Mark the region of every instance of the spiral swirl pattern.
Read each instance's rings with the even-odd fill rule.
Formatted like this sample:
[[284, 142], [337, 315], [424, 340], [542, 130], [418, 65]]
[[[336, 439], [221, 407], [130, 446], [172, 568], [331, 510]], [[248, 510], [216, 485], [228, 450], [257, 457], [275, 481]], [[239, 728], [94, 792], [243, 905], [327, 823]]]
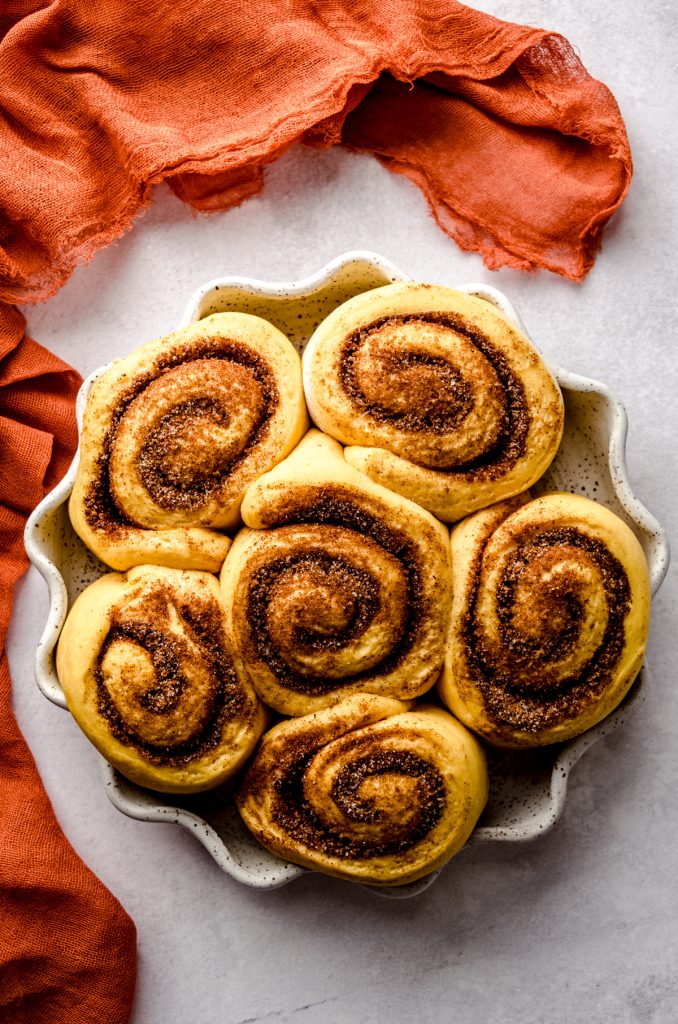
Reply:
[[486, 802], [488, 784], [484, 758], [480, 746], [462, 726], [440, 708], [426, 707], [409, 710], [407, 703], [367, 694], [356, 694], [326, 709], [276, 726], [265, 735], [238, 794], [238, 805], [245, 823], [259, 841], [281, 857], [332, 875], [383, 885], [405, 884], [431, 872], [450, 858], [467, 840]]
[[181, 792], [210, 788], [232, 775], [249, 756], [264, 726], [264, 712], [227, 642], [217, 580], [207, 573], [156, 567], [137, 567], [124, 576], [108, 573], [80, 595], [69, 614], [58, 646], [57, 669], [70, 709], [79, 725], [107, 759], [129, 778], [153, 789]]
[[630, 529], [609, 510], [583, 497], [567, 494], [550, 494], [524, 504], [517, 498], [469, 517], [454, 529], [452, 539], [455, 597], [453, 604], [450, 646], [441, 685], [442, 699], [465, 724], [500, 746], [540, 745], [568, 739], [598, 722], [622, 700], [641, 666], [647, 637], [650, 595], [648, 570], [641, 547]]
[[70, 506], [71, 520], [80, 537], [108, 564], [121, 570], [144, 562], [218, 571], [230, 543], [214, 529], [230, 529], [238, 523], [241, 500], [249, 483], [285, 456], [303, 434], [307, 424], [298, 357], [290, 342], [268, 322], [242, 313], [215, 314], [162, 340], [149, 343], [113, 365], [92, 387], [84, 417], [80, 462]]
[[556, 383], [531, 343], [489, 303], [446, 288], [408, 283], [389, 286], [357, 296], [338, 308], [318, 327], [303, 356], [304, 386], [311, 417], [320, 428], [347, 445], [346, 460], [378, 482], [419, 503], [445, 521], [455, 521], [470, 512], [525, 490], [546, 470], [558, 447], [563, 427], [563, 401]]
[[243, 518], [256, 529], [244, 529], [237, 537], [222, 569], [221, 582], [229, 634], [261, 698], [277, 710], [290, 715], [306, 714], [349, 692], [364, 691], [409, 698], [427, 691], [441, 671], [451, 596], [447, 530], [425, 511], [375, 485], [344, 462], [339, 444], [316, 432], [310, 432], [291, 456], [250, 488], [243, 506]]

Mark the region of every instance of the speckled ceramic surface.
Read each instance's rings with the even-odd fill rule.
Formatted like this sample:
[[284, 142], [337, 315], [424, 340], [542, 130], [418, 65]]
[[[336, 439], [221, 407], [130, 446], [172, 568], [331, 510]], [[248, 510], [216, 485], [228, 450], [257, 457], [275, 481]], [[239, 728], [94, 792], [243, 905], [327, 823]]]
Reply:
[[[604, 385], [552, 367], [564, 394], [566, 413], [564, 437], [557, 457], [532, 493], [556, 489], [579, 492], [606, 505], [628, 522], [640, 540], [649, 562], [653, 594], [658, 588], [668, 567], [668, 544], [663, 530], [629, 490], [625, 464], [626, 414]], [[300, 352], [318, 323], [336, 306], [357, 293], [408, 277], [386, 259], [368, 252], [351, 252], [337, 258], [312, 277], [293, 283], [268, 283], [249, 279], [223, 278], [209, 282], [192, 297], [180, 326], [219, 311], [240, 310], [266, 317], [288, 335]], [[632, 704], [640, 698], [648, 680], [645, 667], [623, 705], [597, 727], [568, 743], [527, 752], [490, 751], [491, 799], [469, 843], [531, 840], [545, 833], [557, 820], [564, 806], [569, 770], [596, 739], [622, 724]], [[196, 836], [224, 871], [242, 883], [258, 888], [272, 888], [288, 882], [304, 871], [266, 852], [246, 833], [226, 787], [204, 794], [181, 797], [152, 793], [127, 781], [102, 760], [105, 789], [116, 808], [139, 820], [177, 822]], [[67, 475], [34, 511], [26, 527], [26, 547], [31, 560], [46, 580], [50, 591], [50, 610], [36, 656], [36, 680], [44, 695], [63, 708], [66, 704], [54, 668], [54, 649], [69, 606], [82, 589], [108, 569], [85, 548], [70, 526], [66, 505], [75, 474], [77, 456]], [[525, 332], [525, 328], [503, 294], [487, 285], [454, 285], [496, 305]], [[422, 891], [433, 879], [433, 875], [413, 885], [379, 891], [384, 895], [405, 896]], [[80, 424], [87, 394], [100, 369], [84, 382], [78, 400], [78, 419]]]

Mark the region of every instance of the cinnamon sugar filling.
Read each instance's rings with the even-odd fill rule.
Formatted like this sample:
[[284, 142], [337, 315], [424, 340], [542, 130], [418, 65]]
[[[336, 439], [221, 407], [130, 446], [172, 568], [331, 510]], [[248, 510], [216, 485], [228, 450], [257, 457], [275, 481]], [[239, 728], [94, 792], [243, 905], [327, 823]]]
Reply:
[[162, 620], [166, 615], [167, 602], [172, 602], [172, 595], [156, 592], [145, 601], [144, 609], [148, 614], [148, 621], [133, 620], [120, 611], [112, 620], [109, 632], [99, 654], [95, 673], [99, 712], [107, 722], [112, 733], [119, 742], [135, 748], [150, 764], [172, 767], [183, 765], [201, 757], [220, 743], [226, 722], [237, 719], [248, 722], [254, 713], [238, 680], [230, 657], [218, 638], [222, 630], [221, 609], [202, 602], [193, 608], [184, 603], [172, 605], [187, 633], [200, 648], [210, 672], [209, 693], [203, 694], [204, 708], [197, 731], [188, 740], [180, 743], [151, 743], [143, 739], [125, 719], [124, 708], [114, 702], [108, 690], [102, 666], [108, 650], [119, 640], [129, 641], [150, 656], [155, 675], [154, 685], [140, 695], [129, 694], [126, 700], [133, 700], [158, 719], [173, 713], [183, 699], [192, 700], [190, 672], [182, 671], [181, 663], [186, 661], [186, 645], [180, 638], [162, 629]]
[[461, 371], [441, 357], [420, 353], [388, 354], [375, 383], [388, 395], [391, 388], [390, 380], [405, 372], [408, 378], [406, 391], [407, 405], [398, 409], [400, 402], [382, 403], [369, 399], [360, 384], [356, 365], [360, 349], [371, 336], [392, 325], [418, 324], [440, 326], [453, 331], [469, 341], [493, 368], [504, 394], [504, 411], [487, 435], [485, 450], [470, 460], [445, 468], [444, 473], [463, 473], [469, 480], [494, 480], [504, 475], [526, 454], [530, 417], [525, 390], [521, 380], [511, 369], [506, 358], [487, 337], [471, 328], [460, 318], [451, 313], [431, 313], [386, 315], [354, 331], [344, 340], [340, 353], [340, 384], [349, 401], [362, 413], [379, 423], [388, 423], [405, 432], [442, 436], [462, 424], [473, 406], [472, 388]]
[[[406, 751], [382, 749], [383, 732], [373, 753], [359, 754], [340, 768], [332, 783], [327, 798], [335, 803], [348, 822], [367, 823], [377, 826], [377, 833], [373, 839], [356, 839], [325, 822], [309, 803], [304, 794], [304, 774], [318, 748], [298, 750], [274, 785], [275, 793], [272, 808], [272, 820], [298, 843], [329, 856], [350, 859], [364, 859], [396, 855], [413, 848], [432, 831], [441, 818], [445, 807], [446, 791], [444, 779], [436, 767], [422, 758]], [[397, 821], [385, 823], [389, 811], [372, 798], [363, 798], [360, 791], [368, 780], [388, 775], [401, 776], [414, 780], [413, 806], [406, 830]], [[383, 835], [384, 828], [392, 828], [393, 835]], [[360, 751], [366, 747], [364, 739], [359, 738]]]
[[[518, 541], [516, 550], [508, 561], [496, 591], [497, 620], [501, 629], [498, 647], [483, 639], [476, 618], [476, 605], [481, 582], [483, 551], [476, 558], [462, 630], [473, 680], [483, 694], [488, 715], [498, 722], [524, 730], [537, 732], [559, 721], [575, 717], [597, 699], [609, 681], [623, 652], [625, 640], [624, 622], [629, 609], [631, 592], [627, 574], [621, 562], [599, 541], [571, 527], [529, 532]], [[534, 557], [550, 549], [557, 553], [558, 547], [579, 550], [596, 565], [604, 588], [608, 617], [602, 639], [579, 674], [556, 679], [549, 677], [549, 661], [565, 658], [579, 648], [585, 593], [579, 593], [579, 579], [564, 572], [558, 583], [533, 596], [532, 622], [535, 627], [529, 636], [515, 630], [512, 619], [516, 589]], [[537, 635], [537, 625], [543, 628], [542, 636]]]
[[416, 642], [419, 629], [425, 613], [421, 576], [412, 545], [405, 536], [390, 528], [342, 494], [342, 488], [316, 487], [286, 498], [274, 515], [277, 526], [297, 524], [331, 525], [349, 528], [357, 533], [356, 543], [360, 544], [360, 534], [369, 537], [394, 556], [401, 565], [407, 593], [407, 599], [400, 630], [396, 635], [389, 653], [376, 667], [340, 679], [296, 673], [290, 670], [283, 651], [278, 650], [272, 636], [268, 617], [271, 593], [282, 573], [312, 567], [323, 589], [334, 584], [346, 610], [338, 629], [325, 636], [320, 629], [298, 634], [299, 643], [318, 650], [336, 649], [360, 634], [372, 620], [381, 606], [379, 580], [331, 554], [296, 550], [285, 556], [276, 558], [253, 573], [247, 588], [247, 616], [249, 637], [259, 660], [265, 663], [281, 684], [294, 691], [310, 695], [321, 695], [338, 687], [357, 682], [364, 678], [385, 675], [397, 667]]
[[214, 359], [231, 361], [250, 369], [261, 390], [263, 411], [254, 428], [239, 452], [232, 458], [215, 465], [194, 464], [192, 470], [184, 473], [186, 480], [173, 479], [163, 467], [170, 452], [173, 436], [181, 425], [185, 430], [192, 416], [214, 418], [217, 423], [224, 415], [216, 398], [183, 403], [150, 432], [141, 450], [140, 461], [141, 476], [151, 495], [161, 507], [172, 510], [200, 506], [218, 489], [224, 479], [248, 458], [254, 448], [263, 441], [271, 418], [279, 403], [279, 394], [272, 373], [262, 358], [246, 346], [234, 341], [225, 342], [217, 339], [203, 339], [183, 346], [171, 353], [156, 359], [153, 368], [135, 379], [116, 402], [97, 463], [96, 472], [84, 498], [85, 518], [91, 529], [118, 533], [136, 525], [117, 505], [110, 475], [111, 452], [118, 427], [129, 405], [141, 395], [147, 387], [169, 370], [197, 360]]

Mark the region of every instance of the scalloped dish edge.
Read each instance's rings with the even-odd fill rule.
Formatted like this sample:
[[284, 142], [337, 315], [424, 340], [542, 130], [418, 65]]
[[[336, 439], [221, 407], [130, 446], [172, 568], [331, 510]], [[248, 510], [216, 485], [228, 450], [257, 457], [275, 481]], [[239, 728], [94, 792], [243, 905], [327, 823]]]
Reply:
[[[72, 489], [78, 461], [78, 451], [66, 475], [33, 511], [25, 528], [26, 553], [49, 587], [49, 614], [36, 651], [35, 672], [37, 684], [45, 698], [65, 709], [66, 702], [54, 669], [54, 651], [67, 613], [68, 595], [66, 585], [57, 565], [48, 557], [40, 535], [44, 519], [67, 501]], [[126, 815], [139, 820], [173, 822], [187, 829], [203, 844], [220, 867], [234, 879], [253, 888], [275, 888], [305, 873], [305, 869], [271, 856], [275, 866], [262, 878], [241, 865], [215, 829], [195, 813], [153, 801], [153, 795], [143, 791], [143, 799], [132, 800], [124, 791], [115, 772], [102, 758], [105, 788], [111, 802]], [[615, 496], [632, 522], [653, 539], [648, 557], [652, 595], [656, 593], [668, 569], [669, 551], [666, 533], [631, 491], [626, 466], [625, 447], [628, 425], [625, 409], [605, 385], [551, 365], [551, 371], [562, 389], [594, 393], [603, 398], [611, 414], [608, 461]], [[207, 298], [226, 287], [246, 295], [276, 299], [309, 297], [329, 285], [353, 264], [363, 264], [386, 282], [411, 279], [385, 258], [367, 251], [353, 251], [340, 255], [312, 276], [291, 283], [267, 282], [248, 278], [226, 277], [212, 280], [193, 293], [179, 327], [201, 318]], [[549, 802], [548, 810], [528, 826], [478, 826], [466, 846], [493, 841], [526, 842], [545, 834], [558, 821], [565, 804], [569, 772], [582, 755], [599, 738], [622, 723], [631, 703], [636, 701], [641, 686], [636, 684], [626, 702], [597, 726], [563, 745], [552, 769]], [[496, 288], [481, 283], [454, 287], [494, 304], [529, 338], [525, 327], [508, 299]], [[376, 891], [389, 896], [411, 896], [425, 889], [436, 876], [437, 872], [409, 886]], [[79, 432], [88, 393], [94, 381], [107, 367], [94, 371], [84, 382], [77, 397], [76, 412]]]

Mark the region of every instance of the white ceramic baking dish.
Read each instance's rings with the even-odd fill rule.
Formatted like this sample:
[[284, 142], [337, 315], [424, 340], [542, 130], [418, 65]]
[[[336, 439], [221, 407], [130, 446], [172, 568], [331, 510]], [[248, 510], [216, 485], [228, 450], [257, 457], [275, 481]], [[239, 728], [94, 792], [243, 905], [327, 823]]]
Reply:
[[[628, 483], [625, 461], [626, 413], [604, 385], [551, 366], [563, 392], [566, 412], [564, 437], [556, 459], [532, 493], [558, 489], [582, 493], [608, 506], [629, 523], [641, 542], [650, 567], [652, 592], [656, 593], [668, 567], [668, 545], [664, 531], [633, 494]], [[219, 311], [242, 310], [267, 318], [289, 336], [300, 352], [317, 325], [336, 305], [361, 292], [409, 277], [386, 259], [371, 252], [355, 251], [340, 256], [309, 278], [287, 284], [226, 276], [207, 283], [192, 296], [179, 327]], [[623, 705], [602, 723], [573, 741], [528, 752], [490, 752], [491, 793], [488, 805], [469, 843], [529, 841], [549, 831], [564, 808], [569, 771], [590, 745], [612, 729], [618, 728], [647, 685], [646, 666]], [[302, 874], [303, 870], [268, 853], [254, 841], [242, 824], [227, 787], [188, 798], [155, 793], [130, 783], [102, 760], [105, 790], [115, 807], [138, 820], [175, 822], [192, 832], [226, 873], [248, 886], [272, 889]], [[49, 615], [36, 653], [36, 680], [46, 698], [65, 708], [66, 703], [55, 672], [54, 651], [69, 606], [82, 589], [108, 570], [84, 546], [71, 527], [66, 508], [78, 459], [77, 453], [67, 475], [33, 512], [26, 527], [25, 542], [29, 557], [48, 583], [50, 598]], [[456, 284], [457, 288], [497, 305], [522, 331], [526, 330], [506, 297], [492, 286]], [[430, 885], [431, 876], [412, 885], [378, 891], [391, 896], [411, 895]], [[76, 403], [79, 426], [88, 392], [103, 368], [84, 381]]]

